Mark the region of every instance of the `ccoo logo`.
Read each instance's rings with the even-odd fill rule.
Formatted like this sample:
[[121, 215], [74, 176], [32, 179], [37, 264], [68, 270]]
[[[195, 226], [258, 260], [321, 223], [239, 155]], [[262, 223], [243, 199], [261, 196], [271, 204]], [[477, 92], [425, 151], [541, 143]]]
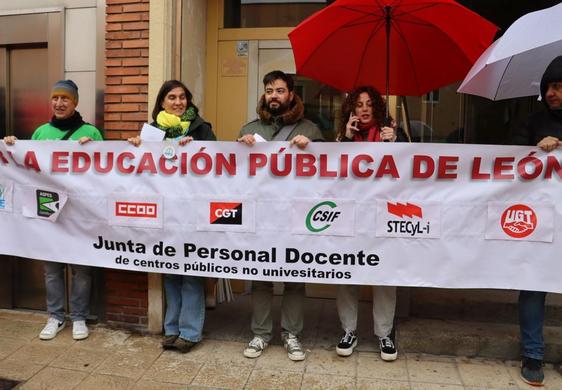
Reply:
[[210, 202], [210, 224], [235, 225], [242, 225], [242, 208], [243, 204], [239, 202]]
[[332, 201], [324, 201], [317, 204], [311, 208], [306, 217], [306, 227], [310, 232], [317, 233], [321, 232], [329, 228], [334, 221], [340, 217], [341, 213], [340, 211], [334, 211], [337, 207], [336, 203]]
[[507, 208], [502, 214], [500, 222], [504, 232], [511, 237], [516, 238], [523, 238], [528, 236], [533, 233], [537, 226], [537, 216], [533, 209], [523, 204], [517, 204]]
[[127, 202], [117, 201], [115, 204], [115, 215], [119, 217], [146, 218], [158, 218], [158, 208], [156, 203], [136, 202]]

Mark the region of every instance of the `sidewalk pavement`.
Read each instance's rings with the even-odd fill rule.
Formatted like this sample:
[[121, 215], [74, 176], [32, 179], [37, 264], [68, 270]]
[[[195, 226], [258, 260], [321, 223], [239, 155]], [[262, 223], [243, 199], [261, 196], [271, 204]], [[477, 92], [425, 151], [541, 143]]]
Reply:
[[[90, 338], [75, 342], [71, 335], [71, 326], [67, 326], [53, 341], [42, 341], [37, 338], [46, 320], [46, 315], [28, 312], [0, 310], [0, 389], [11, 388], [3, 380], [19, 381], [18, 389], [269, 389], [441, 389], [446, 390], [475, 389], [532, 389], [519, 379], [519, 361], [476, 357], [434, 355], [414, 353], [400, 343], [400, 326], [398, 336], [399, 359], [391, 364], [381, 360], [373, 338], [368, 336], [370, 319], [361, 318], [359, 329], [359, 345], [352, 357], [338, 358], [334, 349], [340, 332], [333, 300], [307, 299], [304, 344], [308, 351], [305, 362], [291, 362], [281, 344], [277, 329], [273, 343], [259, 359], [247, 359], [241, 353], [251, 337], [249, 329], [250, 310], [248, 297], [238, 295], [236, 302], [219, 305], [217, 309], [207, 312], [205, 339], [188, 354], [161, 350], [159, 336], [141, 335], [100, 325], [90, 326]], [[562, 377], [550, 364], [545, 367], [546, 389], [562, 389]], [[409, 319], [406, 328], [426, 327], [432, 323], [422, 320]], [[360, 316], [369, 317], [369, 309], [367, 304], [361, 307]], [[424, 332], [429, 334], [433, 329], [425, 328], [416, 333], [416, 337], [423, 337]], [[458, 345], [467, 345], [464, 335], [458, 334]], [[412, 336], [404, 333], [405, 339]]]

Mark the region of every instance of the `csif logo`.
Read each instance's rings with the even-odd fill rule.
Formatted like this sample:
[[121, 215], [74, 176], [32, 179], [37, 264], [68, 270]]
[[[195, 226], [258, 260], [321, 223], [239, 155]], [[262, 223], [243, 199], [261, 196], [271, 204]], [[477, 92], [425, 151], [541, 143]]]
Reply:
[[242, 208], [243, 204], [239, 202], [210, 202], [210, 224], [227, 225], [242, 225]]
[[333, 222], [341, 216], [341, 212], [333, 210], [338, 207], [336, 203], [332, 201], [323, 201], [313, 206], [307, 214], [305, 223], [307, 228], [309, 232], [318, 233], [324, 231], [329, 228]]
[[517, 204], [506, 208], [502, 214], [500, 222], [503, 230], [508, 236], [515, 238], [523, 238], [532, 234], [537, 226], [537, 216], [533, 209], [523, 204]]
[[135, 202], [115, 201], [115, 216], [121, 217], [142, 218], [158, 218], [158, 207], [157, 203], [139, 202]]
[[398, 202], [395, 204], [387, 201], [387, 212], [400, 218], [407, 217], [412, 218], [415, 216], [421, 218], [423, 218], [422, 208], [414, 204], [409, 203], [403, 204]]
[[52, 215], [58, 212], [60, 207], [59, 200], [59, 193], [43, 190], [36, 190], [37, 212], [37, 216], [48, 218]]

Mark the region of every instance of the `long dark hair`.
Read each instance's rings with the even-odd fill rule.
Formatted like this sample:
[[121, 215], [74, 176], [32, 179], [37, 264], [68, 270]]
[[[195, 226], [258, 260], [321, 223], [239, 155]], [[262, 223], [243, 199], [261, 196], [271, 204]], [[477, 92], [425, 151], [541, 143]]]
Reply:
[[198, 113], [198, 109], [192, 102], [193, 95], [185, 85], [181, 81], [175, 80], [168, 80], [163, 83], [157, 95], [154, 107], [152, 111], [152, 118], [155, 123], [157, 116], [162, 109], [162, 104], [166, 96], [171, 90], [179, 87], [183, 89], [185, 93], [187, 101], [187, 105], [186, 109], [190, 107], [194, 108], [196, 113]]
[[351, 114], [355, 109], [361, 93], [367, 93], [371, 99], [373, 112], [373, 118], [377, 127], [382, 128], [384, 125], [386, 110], [384, 101], [379, 91], [370, 86], [361, 86], [356, 88], [347, 95], [342, 105], [342, 119], [336, 135], [336, 140], [341, 140], [345, 135], [346, 129], [346, 125]]

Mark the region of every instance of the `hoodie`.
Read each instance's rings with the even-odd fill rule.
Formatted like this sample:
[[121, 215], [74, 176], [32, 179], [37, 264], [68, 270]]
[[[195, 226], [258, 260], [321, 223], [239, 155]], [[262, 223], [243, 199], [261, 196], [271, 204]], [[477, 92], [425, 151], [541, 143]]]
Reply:
[[538, 112], [530, 115], [524, 126], [514, 132], [512, 139], [513, 144], [522, 145], [536, 145], [544, 138], [548, 136], [552, 136], [562, 140], [562, 110], [551, 110], [546, 102], [545, 97], [549, 83], [562, 81], [562, 56], [558, 56], [547, 67], [541, 79], [540, 88], [541, 97], [544, 104], [544, 110]]

